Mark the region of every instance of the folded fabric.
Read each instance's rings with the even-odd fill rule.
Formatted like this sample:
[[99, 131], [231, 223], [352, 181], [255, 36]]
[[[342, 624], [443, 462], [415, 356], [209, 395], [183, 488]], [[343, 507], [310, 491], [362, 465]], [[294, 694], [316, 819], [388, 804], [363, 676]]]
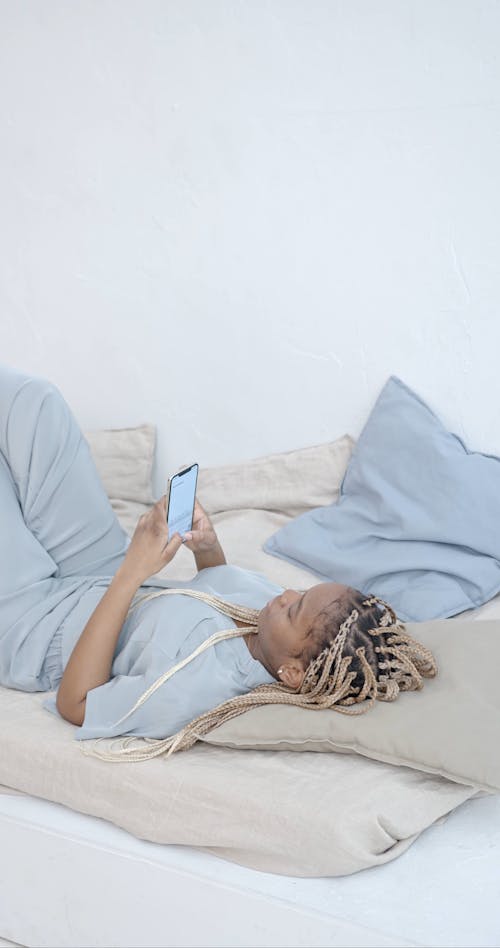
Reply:
[[314, 572], [323, 580], [340, 582], [377, 595], [391, 603], [401, 619], [418, 621], [448, 617], [480, 605], [495, 595], [500, 589], [500, 457], [469, 451], [461, 439], [447, 430], [426, 403], [396, 376], [389, 377], [356, 444], [341, 485], [338, 502], [306, 512], [274, 533], [263, 546], [265, 551]]
[[433, 652], [438, 668], [437, 678], [425, 680], [422, 691], [400, 693], [395, 702], [377, 702], [363, 714], [349, 715], [330, 710], [316, 711], [283, 705], [273, 705], [254, 709], [222, 725], [203, 737], [206, 742], [230, 747], [274, 750], [354, 752], [387, 763], [413, 768], [491, 792], [500, 792], [500, 692], [497, 673], [500, 665], [500, 620], [448, 619], [406, 625], [407, 632]]

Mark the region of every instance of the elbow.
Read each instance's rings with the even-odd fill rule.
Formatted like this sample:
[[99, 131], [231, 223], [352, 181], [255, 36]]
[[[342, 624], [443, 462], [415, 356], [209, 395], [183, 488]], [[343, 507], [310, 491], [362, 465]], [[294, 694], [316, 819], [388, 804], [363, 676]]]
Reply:
[[60, 715], [66, 720], [74, 725], [81, 726], [83, 723], [85, 715], [86, 698], [77, 703], [65, 701], [63, 696], [58, 693], [56, 700], [56, 707]]

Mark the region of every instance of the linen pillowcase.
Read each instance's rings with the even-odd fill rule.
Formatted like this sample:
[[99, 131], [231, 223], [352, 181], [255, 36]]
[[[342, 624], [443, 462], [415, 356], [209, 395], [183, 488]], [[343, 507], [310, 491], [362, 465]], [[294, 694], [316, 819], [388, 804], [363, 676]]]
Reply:
[[271, 536], [264, 546], [265, 551], [315, 572], [322, 581], [333, 580], [379, 596], [389, 602], [403, 620], [423, 620], [448, 617], [479, 605], [496, 595], [500, 587], [500, 457], [469, 451], [459, 436], [449, 432], [422, 399], [395, 376], [391, 376], [383, 389], [354, 448], [341, 488], [338, 503], [306, 512]]
[[152, 472], [156, 442], [156, 427], [150, 424], [145, 424], [132, 428], [88, 430], [83, 432], [105, 490], [110, 500], [132, 501], [144, 505], [153, 504]]
[[199, 469], [197, 492], [200, 502], [210, 515], [231, 510], [256, 509], [275, 511], [293, 517], [320, 505], [329, 504], [336, 500], [354, 445], [353, 439], [347, 433], [335, 441], [282, 453], [277, 453], [229, 465]]
[[490, 792], [500, 792], [500, 690], [498, 686], [498, 669], [500, 665], [500, 624], [497, 620], [447, 619], [405, 625], [407, 632], [433, 652], [438, 668], [436, 679], [425, 679], [421, 692], [402, 692], [394, 702], [377, 702], [364, 714], [352, 716], [331, 710], [314, 711], [281, 705], [256, 708], [222, 725], [203, 737], [206, 742], [230, 747], [275, 750], [352, 752], [387, 763], [416, 769]]

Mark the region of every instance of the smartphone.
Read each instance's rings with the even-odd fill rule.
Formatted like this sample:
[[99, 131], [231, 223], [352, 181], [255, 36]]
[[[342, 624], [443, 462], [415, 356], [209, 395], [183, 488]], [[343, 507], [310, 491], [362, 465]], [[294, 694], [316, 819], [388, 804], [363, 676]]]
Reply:
[[199, 465], [195, 463], [170, 477], [168, 483], [167, 522], [170, 538], [177, 532], [182, 538], [186, 532], [191, 530], [196, 492]]

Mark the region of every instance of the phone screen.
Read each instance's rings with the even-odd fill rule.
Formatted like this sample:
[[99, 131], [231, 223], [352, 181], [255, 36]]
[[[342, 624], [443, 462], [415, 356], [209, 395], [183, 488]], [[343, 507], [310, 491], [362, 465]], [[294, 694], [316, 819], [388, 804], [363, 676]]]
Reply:
[[167, 522], [170, 539], [174, 533], [178, 533], [183, 537], [184, 533], [191, 530], [196, 490], [198, 471], [198, 463], [193, 465], [176, 474], [171, 478], [167, 518]]

